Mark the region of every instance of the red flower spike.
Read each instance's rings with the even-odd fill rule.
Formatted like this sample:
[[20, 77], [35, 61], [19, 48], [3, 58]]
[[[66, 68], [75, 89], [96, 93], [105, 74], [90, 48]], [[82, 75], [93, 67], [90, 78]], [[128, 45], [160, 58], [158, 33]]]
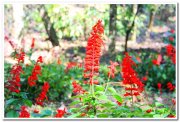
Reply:
[[86, 91], [75, 81], [72, 82], [73, 88], [73, 92], [76, 94], [84, 94]]
[[173, 64], [176, 64], [176, 51], [174, 47], [170, 44], [166, 46], [166, 52], [168, 57], [170, 57]]
[[120, 65], [116, 62], [114, 62], [110, 61], [110, 66], [108, 66], [109, 70], [108, 75], [109, 79], [110, 77], [113, 78], [115, 77], [116, 67], [116, 66]]
[[31, 49], [33, 49], [35, 44], [35, 38], [32, 38]]
[[38, 97], [39, 98], [34, 99], [36, 100], [36, 104], [39, 104], [37, 105], [43, 106], [43, 103], [46, 98], [47, 100], [47, 96], [46, 95], [50, 87], [48, 82], [44, 82], [44, 85], [42, 86], [42, 90]]
[[22, 51], [18, 54], [17, 54], [16, 58], [18, 59], [18, 63], [12, 66], [12, 68], [10, 72], [11, 76], [10, 77], [5, 85], [5, 88], [9, 89], [9, 91], [17, 93], [21, 92], [20, 91], [21, 84], [20, 83], [20, 74], [23, 73], [22, 66], [21, 67], [20, 63], [25, 61], [24, 60], [25, 53], [21, 50]]
[[[137, 74], [133, 68], [132, 67], [132, 66], [136, 66], [136, 65], [131, 58], [128, 53], [125, 53], [125, 57], [123, 58], [122, 65], [122, 72], [123, 84], [132, 86], [129, 88], [125, 88], [126, 92], [124, 95], [125, 97], [130, 96], [136, 96], [140, 95], [139, 92], [141, 92], [145, 89], [144, 88], [143, 89], [144, 85], [140, 80], [137, 75]], [[131, 92], [128, 92], [129, 91]]]
[[102, 39], [101, 40], [101, 36], [104, 32], [104, 29], [101, 21], [99, 20], [97, 23], [92, 29], [91, 35], [88, 40], [86, 48], [86, 54], [84, 68], [84, 78], [88, 78], [92, 79], [94, 77], [92, 76], [98, 75], [99, 65], [101, 63], [99, 63], [101, 52], [101, 47], [104, 43]]
[[30, 118], [30, 115], [26, 109], [28, 107], [24, 106], [21, 106], [21, 111], [19, 115], [19, 118]]
[[41, 66], [37, 63], [43, 63], [42, 56], [39, 56], [35, 65], [32, 72], [31, 76], [28, 77], [28, 83], [30, 87], [37, 85], [36, 84], [36, 82], [34, 81], [38, 80], [38, 75], [42, 74], [41, 73]]
[[57, 115], [56, 113], [55, 117], [60, 118], [62, 118], [66, 112], [65, 113], [65, 109], [63, 110], [58, 109], [57, 111]]

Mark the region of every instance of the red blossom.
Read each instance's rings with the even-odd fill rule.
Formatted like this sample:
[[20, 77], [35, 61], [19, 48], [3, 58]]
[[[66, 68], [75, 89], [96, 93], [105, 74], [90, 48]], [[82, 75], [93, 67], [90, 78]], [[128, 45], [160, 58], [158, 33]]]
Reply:
[[[128, 53], [125, 53], [125, 57], [123, 58], [122, 65], [122, 72], [123, 84], [132, 86], [128, 88], [125, 88], [126, 92], [124, 95], [125, 96], [136, 96], [141, 95], [138, 93], [143, 91], [144, 84], [140, 81], [140, 80], [137, 75], [136, 71], [131, 67], [136, 65], [131, 58]], [[131, 92], [128, 92], [129, 91]]]
[[114, 62], [110, 61], [110, 66], [108, 66], [109, 70], [108, 75], [109, 79], [110, 77], [113, 78], [115, 77], [116, 67], [116, 66], [120, 65], [116, 62]]
[[174, 37], [169, 37], [170, 42], [171, 41], [174, 41]]
[[173, 34], [176, 32], [174, 31], [176, 30], [172, 29], [169, 31]]
[[60, 110], [59, 108], [57, 111], [57, 115], [56, 113], [55, 117], [60, 118], [62, 118], [66, 112], [64, 107], [64, 110]]
[[162, 55], [160, 54], [159, 53], [157, 59], [152, 60], [152, 63], [155, 65], [160, 65], [162, 61]]
[[75, 81], [73, 81], [72, 84], [73, 88], [73, 92], [76, 94], [84, 94], [86, 91]]
[[115, 102], [120, 106], [122, 105], [122, 103], [118, 101]]
[[148, 109], [147, 111], [146, 109], [146, 113], [151, 113], [152, 111], [152, 109]]
[[99, 63], [101, 52], [101, 47], [103, 43], [104, 45], [103, 39], [102, 41], [101, 36], [104, 32], [103, 26], [101, 21], [100, 19], [97, 23], [92, 29], [91, 35], [88, 39], [87, 45], [86, 48], [86, 53], [84, 69], [84, 78], [90, 78], [90, 82], [93, 78], [93, 76], [98, 75], [99, 67], [100, 61]]
[[42, 74], [41, 73], [41, 66], [37, 63], [43, 63], [42, 56], [39, 56], [35, 65], [32, 72], [31, 76], [28, 77], [28, 83], [30, 87], [37, 85], [36, 84], [36, 82], [34, 81], [38, 80], [38, 75]]
[[86, 113], [81, 113], [80, 117], [81, 116], [82, 117], [86, 116]]
[[176, 51], [173, 45], [170, 44], [166, 46], [166, 52], [168, 57], [170, 57], [173, 64], [176, 64]]
[[35, 44], [35, 38], [32, 38], [31, 49], [33, 49]]
[[68, 70], [70, 69], [77, 66], [77, 67], [81, 68], [79, 67], [82, 67], [82, 64], [80, 63], [74, 62], [71, 62], [67, 63], [67, 65], [65, 71], [66, 72], [70, 71]]
[[47, 96], [46, 95], [50, 87], [48, 82], [44, 82], [44, 85], [42, 86], [42, 90], [38, 97], [39, 98], [34, 99], [36, 100], [36, 104], [43, 106], [43, 103], [46, 98], [47, 100]]
[[146, 76], [142, 77], [142, 79], [143, 81], [147, 81], [148, 80], [147, 76]]
[[177, 116], [170, 114], [166, 117], [171, 118], [175, 118]]
[[19, 93], [20, 91], [21, 84], [20, 83], [20, 74], [23, 73], [22, 66], [19, 64], [22, 62], [24, 62], [24, 57], [25, 53], [21, 50], [21, 51], [18, 55], [17, 53], [17, 57], [16, 57], [18, 61], [18, 63], [12, 66], [12, 68], [10, 72], [11, 75], [8, 79], [7, 83], [5, 84], [5, 88], [9, 89], [11, 92]]
[[19, 115], [20, 118], [30, 118], [30, 115], [26, 109], [28, 107], [24, 106], [21, 106], [21, 111]]
[[162, 93], [162, 84], [160, 83], [157, 84], [158, 89], [160, 92], [161, 95]]
[[175, 86], [170, 82], [167, 83], [167, 88], [171, 91], [173, 91], [175, 88]]
[[39, 110], [36, 109], [32, 112], [36, 113], [39, 113]]
[[172, 99], [173, 106], [174, 105], [176, 104], [176, 100], [174, 99]]

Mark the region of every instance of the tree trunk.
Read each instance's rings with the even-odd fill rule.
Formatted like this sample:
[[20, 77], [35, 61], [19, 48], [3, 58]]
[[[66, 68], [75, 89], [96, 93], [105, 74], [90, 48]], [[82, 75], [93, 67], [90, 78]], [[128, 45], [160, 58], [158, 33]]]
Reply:
[[148, 30], [150, 30], [151, 31], [153, 27], [155, 15], [155, 11], [153, 10], [151, 10], [150, 13], [150, 18], [148, 26]]
[[24, 25], [23, 18], [24, 13], [23, 10], [23, 4], [14, 4], [12, 5], [13, 7], [13, 13], [14, 25], [13, 34], [14, 40], [16, 44], [20, 45], [19, 37], [21, 32]]
[[[136, 37], [137, 27], [135, 23], [134, 26], [132, 30], [132, 34], [131, 35], [130, 40], [135, 41], [136, 41]], [[133, 10], [132, 8], [133, 15], [135, 15], [137, 11], [138, 5], [137, 4], [133, 4]]]
[[128, 28], [126, 32], [125, 45], [125, 52], [127, 52], [127, 46], [129, 38], [129, 36], [135, 24], [135, 20], [140, 8], [140, 5], [138, 5], [137, 8], [137, 10], [134, 16], [134, 18], [132, 22], [130, 27]]
[[50, 16], [49, 18], [48, 13], [44, 5], [40, 5], [40, 7], [38, 9], [42, 17], [42, 21], [43, 21], [46, 32], [47, 32], [48, 38], [47, 40], [50, 40], [53, 46], [59, 46], [59, 44], [58, 37], [54, 28], [54, 23], [51, 23], [50, 20]]
[[110, 17], [109, 24], [109, 36], [110, 36], [112, 41], [111, 42], [109, 46], [109, 53], [110, 51], [112, 55], [113, 54], [115, 53], [115, 36], [117, 35], [116, 28], [116, 23], [117, 17], [116, 19], [117, 13], [117, 5], [115, 4], [110, 4], [109, 17]]

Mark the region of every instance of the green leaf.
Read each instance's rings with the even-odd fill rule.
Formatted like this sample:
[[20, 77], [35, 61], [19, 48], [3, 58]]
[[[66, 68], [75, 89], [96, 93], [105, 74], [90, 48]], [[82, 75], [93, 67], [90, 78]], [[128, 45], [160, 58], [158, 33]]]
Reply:
[[31, 113], [31, 116], [34, 117], [38, 117], [38, 118], [42, 116], [41, 114], [35, 113]]
[[32, 106], [32, 101], [27, 99], [25, 99], [24, 98], [23, 103], [26, 103], [24, 104], [30, 107]]
[[107, 114], [103, 113], [99, 114], [98, 113], [97, 117], [107, 118], [109, 116]]
[[154, 117], [152, 118], [162, 118], [162, 116], [158, 114], [156, 114], [152, 116]]
[[106, 95], [100, 95], [98, 98], [98, 99], [108, 101], [108, 99]]
[[109, 87], [108, 90], [109, 91], [113, 94], [117, 94], [116, 90], [112, 87]]
[[104, 87], [100, 85], [96, 85], [96, 91], [104, 91]]
[[155, 102], [155, 106], [158, 107], [159, 107], [163, 106], [163, 104], [159, 102]]
[[74, 102], [70, 103], [70, 106], [76, 105], [76, 104], [80, 103], [80, 100], [75, 100], [77, 101], [72, 101]]
[[17, 112], [13, 110], [9, 111], [6, 115], [8, 117], [12, 117], [10, 118], [17, 117], [18, 117], [18, 112]]
[[74, 118], [80, 116], [80, 113], [75, 113], [77, 114], [73, 114], [67, 117], [68, 118]]
[[52, 112], [51, 110], [44, 110], [41, 112], [41, 116], [51, 116]]
[[17, 99], [12, 98], [12, 99], [7, 100], [5, 104], [8, 105], [12, 104], [13, 102], [17, 100]]
[[113, 95], [116, 100], [121, 103], [122, 103], [122, 98], [118, 95]]

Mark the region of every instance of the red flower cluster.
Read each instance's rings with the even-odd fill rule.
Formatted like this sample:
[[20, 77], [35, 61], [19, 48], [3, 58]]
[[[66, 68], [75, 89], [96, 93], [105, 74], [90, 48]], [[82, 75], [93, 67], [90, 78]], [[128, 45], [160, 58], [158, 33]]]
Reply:
[[13, 66], [12, 67], [11, 72], [10, 70], [11, 78], [9, 78], [7, 83], [6, 83], [5, 87], [11, 91], [12, 92], [14, 92], [19, 93], [20, 91], [21, 84], [20, 83], [20, 74], [23, 73], [22, 66], [21, 67], [20, 63], [25, 61], [24, 60], [25, 53], [21, 50], [20, 54], [16, 54], [18, 55], [16, 56], [18, 60], [18, 63]]
[[99, 81], [97, 80], [93, 80], [93, 84], [92, 81], [88, 82], [89, 81], [84, 81], [84, 84], [90, 84], [90, 85], [94, 84], [98, 85], [99, 83]]
[[175, 88], [175, 86], [170, 82], [167, 83], [167, 88], [171, 91], [173, 91]]
[[37, 85], [36, 84], [36, 82], [34, 81], [38, 80], [38, 77], [37, 76], [41, 74], [41, 66], [37, 63], [43, 63], [42, 59], [42, 55], [41, 57], [40, 55], [33, 69], [31, 76], [28, 77], [28, 83], [30, 87]]
[[170, 57], [172, 62], [175, 64], [176, 62], [176, 51], [174, 47], [170, 44], [166, 46], [167, 57], [168, 55]]
[[77, 66], [78, 67], [80, 67], [78, 68], [82, 67], [82, 64], [81, 63], [73, 62], [69, 62], [66, 67], [65, 72], [68, 72], [69, 70], [70, 69]]
[[72, 82], [73, 88], [73, 92], [77, 94], [84, 94], [86, 91], [75, 81]]
[[90, 82], [93, 78], [93, 76], [98, 75], [99, 67], [99, 63], [101, 52], [101, 47], [103, 43], [104, 45], [103, 39], [102, 41], [101, 36], [104, 32], [104, 29], [101, 21], [100, 19], [97, 23], [92, 29], [91, 35], [88, 40], [86, 48], [86, 53], [84, 69], [84, 78], [90, 78]]
[[24, 106], [21, 106], [21, 111], [19, 115], [20, 118], [29, 118], [30, 116], [30, 115], [26, 109], [28, 107]]
[[[129, 88], [125, 88], [126, 92], [124, 95], [125, 96], [134, 96], [132, 95], [136, 96], [141, 95], [138, 93], [143, 91], [143, 89], [144, 85], [137, 76], [137, 73], [135, 71], [132, 67], [132, 66], [136, 65], [131, 58], [128, 53], [125, 53], [125, 57], [123, 58], [122, 65], [122, 72], [123, 84], [132, 86]], [[129, 92], [126, 91], [131, 91]]]
[[35, 38], [32, 38], [31, 49], [33, 49], [35, 44]]
[[176, 116], [171, 114], [166, 117], [170, 118], [175, 118]]
[[60, 110], [59, 108], [57, 111], [57, 115], [56, 113], [55, 117], [60, 118], [62, 118], [66, 112], [64, 107], [64, 110]]
[[36, 109], [32, 112], [36, 113], [39, 113], [39, 110]]
[[152, 60], [152, 63], [155, 65], [160, 65], [162, 61], [162, 55], [160, 53], [157, 58], [158, 59]]
[[152, 109], [148, 109], [147, 111], [146, 109], [146, 113], [151, 113], [152, 111]]
[[116, 66], [120, 65], [116, 62], [114, 62], [110, 61], [110, 66], [108, 66], [109, 70], [108, 75], [109, 79], [110, 77], [113, 78], [115, 77], [116, 67]]
[[37, 99], [36, 97], [36, 104], [43, 106], [43, 103], [46, 98], [47, 100], [47, 96], [46, 95], [50, 87], [48, 82], [44, 82], [44, 86], [43, 84], [42, 90], [38, 97]]

